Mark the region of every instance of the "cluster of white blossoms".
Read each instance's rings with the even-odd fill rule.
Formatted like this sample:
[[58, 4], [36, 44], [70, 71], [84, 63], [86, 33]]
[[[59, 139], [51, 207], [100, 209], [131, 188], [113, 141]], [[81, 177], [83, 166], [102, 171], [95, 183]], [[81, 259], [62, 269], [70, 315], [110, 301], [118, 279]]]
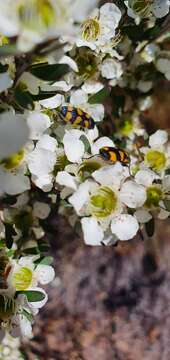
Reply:
[[1, 359], [6, 360], [24, 360], [24, 358], [22, 354], [19, 350], [20, 343], [19, 338], [14, 338], [7, 334], [1, 343], [0, 347], [0, 351]]
[[50, 232], [50, 222], [58, 213], [66, 216], [76, 232], [81, 228], [85, 243], [89, 245], [113, 245], [120, 241], [131, 240], [135, 235], [153, 234], [153, 224], [156, 219], [167, 219], [170, 214], [170, 144], [167, 131], [159, 130], [149, 134], [141, 123], [142, 118], [153, 103], [153, 87], [170, 79], [170, 55], [167, 44], [170, 35], [166, 27], [169, 8], [169, 1], [152, 1], [138, 0], [120, 1], [120, 8], [112, 2], [104, 3], [100, 8], [97, 0], [86, 1], [70, 0], [8, 0], [0, 3], [0, 195], [1, 199], [0, 218], [0, 336], [5, 339], [6, 334], [31, 337], [34, 317], [47, 300], [47, 294], [43, 286], [53, 281], [55, 276], [47, 239]]

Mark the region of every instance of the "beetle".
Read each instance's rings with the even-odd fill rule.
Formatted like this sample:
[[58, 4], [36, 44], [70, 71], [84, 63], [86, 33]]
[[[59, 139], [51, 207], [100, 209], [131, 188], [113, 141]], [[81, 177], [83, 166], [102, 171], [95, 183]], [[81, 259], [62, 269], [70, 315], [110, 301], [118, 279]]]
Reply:
[[63, 106], [62, 105], [60, 112], [61, 117], [65, 123], [71, 124], [74, 127], [79, 127], [87, 129], [94, 129], [95, 125], [95, 123], [92, 117], [87, 113], [81, 109], [79, 108], [74, 107], [71, 105], [65, 106], [67, 105]]
[[129, 166], [130, 162], [130, 157], [128, 153], [124, 150], [119, 148], [113, 147], [105, 146], [99, 149], [99, 154], [102, 158], [104, 160], [109, 161], [114, 163], [118, 161], [124, 166]]

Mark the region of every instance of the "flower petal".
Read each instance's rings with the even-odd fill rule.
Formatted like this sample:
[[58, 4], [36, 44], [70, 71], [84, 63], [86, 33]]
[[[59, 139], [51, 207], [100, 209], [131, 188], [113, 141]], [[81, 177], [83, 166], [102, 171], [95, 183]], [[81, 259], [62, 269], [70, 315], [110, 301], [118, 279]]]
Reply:
[[39, 101], [40, 104], [46, 108], [53, 109], [59, 107], [63, 102], [64, 104], [64, 96], [60, 94], [58, 94], [54, 96], [44, 100]]
[[82, 105], [80, 104], [84, 104], [87, 103], [88, 99], [88, 95], [83, 90], [79, 89], [80, 90], [77, 90], [73, 92], [72, 93], [70, 99], [70, 103], [75, 106], [77, 107]]
[[139, 228], [139, 225], [136, 219], [136, 218], [131, 215], [127, 214], [121, 214], [121, 215], [114, 217], [111, 223], [111, 232], [117, 236], [119, 240], [125, 240], [123, 241], [129, 240], [135, 236]]
[[10, 77], [8, 73], [9, 72], [4, 72], [6, 73], [1, 73], [0, 76], [0, 92], [2, 92], [11, 87], [13, 83], [13, 81]]
[[71, 130], [66, 132], [64, 136], [63, 141], [65, 153], [67, 157], [70, 162], [79, 162], [83, 156], [84, 155], [85, 147], [83, 143], [79, 138], [79, 137], [84, 133], [78, 130]]
[[93, 178], [102, 185], [111, 185], [111, 184], [118, 189], [120, 187], [121, 181], [125, 176], [124, 175], [124, 170], [123, 166], [119, 163], [117, 163], [114, 165], [107, 166], [93, 172], [92, 175]]
[[137, 219], [139, 223], [146, 223], [152, 219], [152, 215], [150, 214], [148, 210], [144, 209], [138, 209], [134, 214]]
[[61, 185], [64, 186], [65, 186], [74, 190], [78, 189], [77, 188], [77, 186], [76, 182], [75, 177], [69, 174], [68, 172], [64, 171], [59, 171], [56, 177], [56, 182]]
[[121, 63], [113, 59], [110, 59], [106, 58], [103, 62], [101, 66], [101, 73], [104, 78], [109, 79], [114, 79], [116, 80], [120, 78], [123, 72], [123, 71]]
[[30, 139], [34, 140], [38, 140], [45, 131], [46, 130], [50, 127], [51, 123], [49, 116], [47, 116], [47, 115], [37, 111], [31, 112], [27, 119], [27, 123], [30, 129]]
[[30, 181], [28, 177], [21, 173], [18, 173], [14, 174], [9, 172], [1, 171], [0, 172], [0, 193], [3, 192], [10, 195], [16, 195], [21, 193], [30, 189]]
[[84, 236], [84, 240], [87, 245], [95, 246], [100, 245], [104, 237], [104, 233], [101, 227], [98, 223], [96, 219], [92, 217], [85, 217], [81, 219], [81, 222]]
[[29, 137], [29, 129], [27, 125], [23, 116], [21, 115], [15, 115], [9, 112], [5, 112], [0, 115], [0, 160], [9, 156], [14, 153], [15, 153], [23, 147], [27, 141]]
[[120, 198], [122, 202], [128, 206], [128, 207], [133, 208], [141, 207], [144, 203], [146, 200], [146, 191], [144, 187], [138, 184], [131, 180], [129, 180], [123, 184], [121, 189], [120, 192]]
[[165, 144], [168, 140], [168, 135], [167, 131], [163, 130], [157, 130], [154, 134], [150, 136], [149, 141], [150, 148], [151, 147], [158, 148]]
[[35, 277], [37, 277], [38, 281], [40, 284], [45, 285], [52, 281], [53, 281], [54, 277], [55, 277], [55, 273], [53, 267], [48, 265], [39, 264], [36, 268], [34, 272]]
[[74, 208], [78, 215], [80, 212], [83, 207], [87, 202], [89, 198], [90, 182], [88, 181], [86, 181], [80, 185], [78, 189], [69, 199], [70, 204], [72, 204]]
[[153, 171], [149, 169], [145, 169], [147, 170], [140, 170], [136, 173], [135, 177], [135, 181], [139, 184], [147, 187], [151, 186], [154, 180], [159, 178], [159, 176]]

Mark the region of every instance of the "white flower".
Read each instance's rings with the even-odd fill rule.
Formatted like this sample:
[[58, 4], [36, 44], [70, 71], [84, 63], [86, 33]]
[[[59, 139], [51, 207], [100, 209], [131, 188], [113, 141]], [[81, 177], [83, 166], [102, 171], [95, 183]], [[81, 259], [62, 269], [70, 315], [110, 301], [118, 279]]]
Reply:
[[90, 94], [94, 94], [98, 92], [103, 89], [104, 85], [101, 82], [89, 79], [90, 80], [85, 81], [83, 85], [82, 86], [82, 90], [86, 92], [84, 93]]
[[68, 172], [64, 171], [59, 171], [56, 178], [56, 182], [61, 185], [69, 188], [75, 190], [77, 189], [77, 185], [76, 182], [75, 177], [69, 174]]
[[83, 212], [83, 208], [87, 203], [89, 199], [90, 195], [89, 193], [90, 189], [90, 183], [88, 180], [81, 184], [80, 184], [79, 188], [74, 192], [72, 196], [69, 197], [69, 201], [73, 206], [78, 215], [79, 215]]
[[[123, 203], [131, 207], [138, 207], [142, 206], [146, 199], [146, 192], [144, 188], [132, 181], [127, 181], [121, 188], [121, 184], [129, 175], [119, 162], [118, 164], [107, 166], [93, 172], [92, 176], [97, 182], [91, 180], [87, 180], [81, 184], [73, 194], [68, 199], [79, 216], [84, 216], [81, 220], [83, 232], [85, 237], [85, 243], [92, 245], [100, 245], [101, 241], [106, 241], [108, 244], [114, 242], [112, 233], [122, 240], [127, 240], [133, 237], [136, 233], [139, 227], [137, 220], [132, 215], [122, 214], [125, 208]], [[129, 227], [133, 227], [127, 232], [125, 231], [126, 235], [118, 229], [124, 227], [124, 221], [127, 228], [128, 218], [129, 220]], [[91, 217], [86, 217], [87, 215], [91, 215]]]
[[82, 228], [84, 236], [84, 240], [87, 245], [98, 246], [96, 245], [101, 245], [102, 241], [104, 238], [104, 233], [101, 227], [98, 223], [96, 219], [92, 217], [85, 217], [81, 219]]
[[163, 130], [159, 130], [154, 133], [154, 134], [150, 136], [149, 141], [149, 147], [143, 147], [139, 150], [144, 153], [144, 165], [148, 166], [149, 167], [153, 170], [159, 173], [163, 171], [167, 168], [168, 168], [170, 161], [170, 147], [168, 141], [168, 133]]
[[157, 18], [161, 18], [167, 15], [169, 11], [169, 8], [170, 4], [169, 0], [154, 0], [151, 2], [148, 1], [148, 2], [144, 0], [143, 2], [140, 0], [128, 0], [130, 1], [125, 1], [125, 3], [128, 8], [128, 15], [133, 18], [134, 18], [137, 25], [140, 21], [140, 18], [146, 18], [152, 15], [153, 15]]
[[11, 360], [9, 359], [16, 360], [23, 360], [23, 357], [21, 353], [19, 347], [20, 349], [20, 341], [18, 338], [14, 338], [8, 334], [7, 333], [1, 343], [0, 348], [0, 353], [3, 358], [3, 360]]
[[80, 46], [87, 46], [91, 48], [93, 50], [98, 49], [108, 43], [108, 41], [114, 37], [115, 35], [115, 31], [118, 26], [121, 17], [121, 13], [118, 7], [114, 4], [110, 3], [106, 3], [99, 9], [101, 10], [96, 10], [96, 14], [85, 21], [83, 25], [82, 36], [82, 38], [77, 40], [77, 45]]
[[168, 140], [168, 133], [164, 130], [157, 130], [154, 134], [150, 136], [149, 140], [149, 144], [151, 148], [156, 148], [158, 149], [164, 145]]
[[6, 73], [1, 73], [0, 76], [0, 93], [6, 90], [12, 86], [13, 82], [13, 81], [9, 75], [8, 72], [4, 72]]
[[71, 4], [70, 11], [72, 16], [76, 22], [80, 22], [81, 23], [92, 11], [98, 4], [98, 0], [91, 0], [81, 1], [81, 2], [78, 0], [71, 0]]
[[[168, 175], [164, 176], [161, 180], [161, 177], [159, 176], [154, 172], [149, 169], [144, 169], [146, 170], [140, 170], [136, 173], [135, 178], [138, 184], [142, 184], [145, 187], [146, 191], [146, 200], [142, 208], [136, 211], [135, 215], [139, 222], [144, 223], [148, 221], [152, 218], [152, 216], [149, 211], [152, 210], [152, 214], [154, 210], [156, 210], [154, 215], [157, 215], [158, 218], [163, 219], [167, 218], [169, 216], [169, 212], [167, 211], [165, 207], [164, 200], [169, 199], [170, 181], [170, 176]], [[154, 181], [158, 180], [158, 182]]]
[[30, 181], [28, 177], [29, 176], [24, 175], [25, 170], [26, 169], [22, 167], [20, 168], [16, 171], [12, 172], [7, 170], [0, 166], [0, 193], [5, 193], [11, 195], [16, 195], [26, 191], [30, 189]]
[[129, 207], [132, 208], [137, 208], [142, 206], [146, 200], [146, 192], [144, 187], [140, 185], [138, 185], [135, 181], [131, 180], [127, 181], [123, 184], [121, 189], [120, 192], [120, 197], [121, 201]]
[[58, 94], [56, 95], [51, 97], [44, 100], [39, 101], [39, 102], [43, 107], [51, 109], [54, 109], [58, 107], [64, 103], [64, 96], [60, 94]]
[[156, 67], [160, 72], [164, 74], [168, 81], [169, 79], [170, 81], [170, 55], [168, 51], [167, 56], [167, 58], [165, 55], [165, 58], [162, 54], [162, 57], [160, 53], [160, 57], [156, 60]]
[[143, 187], [148, 187], [152, 185], [152, 184], [155, 179], [159, 179], [159, 176], [153, 171], [149, 169], [143, 169], [145, 170], [140, 170], [136, 173], [135, 177], [135, 181], [139, 184], [145, 186]]
[[9, 287], [13, 287], [16, 291], [21, 291], [33, 289], [36, 290], [39, 283], [43, 285], [47, 284], [53, 280], [55, 275], [54, 270], [51, 266], [47, 265], [40, 264], [36, 267], [33, 261], [37, 258], [35, 257], [29, 256], [27, 257], [21, 257], [18, 261], [16, 260], [12, 260], [12, 266], [7, 278], [7, 283]]
[[53, 182], [53, 172], [56, 161], [57, 144], [57, 140], [50, 136], [46, 134], [45, 133], [37, 143], [35, 149], [29, 154], [27, 159], [28, 167], [32, 175], [32, 179], [36, 185], [44, 191], [48, 191], [52, 188]]
[[27, 166], [26, 162], [27, 158], [27, 153], [32, 150], [32, 143], [28, 143], [24, 148], [20, 150], [16, 153], [8, 157], [3, 159], [0, 163], [0, 193], [5, 193], [10, 195], [14, 195], [19, 194], [25, 191], [30, 189], [30, 180], [28, 176], [27, 175]]
[[83, 143], [80, 139], [80, 137], [83, 133], [83, 132], [77, 129], [71, 129], [73, 130], [66, 131], [63, 139], [64, 149], [65, 153], [67, 157], [70, 162], [79, 162], [83, 156], [84, 154], [85, 148]]
[[15, 115], [10, 112], [0, 113], [0, 160], [1, 160], [15, 153], [23, 147], [28, 140], [29, 136], [29, 129], [25, 121], [25, 118], [21, 115]]
[[30, 129], [30, 139], [34, 140], [38, 140], [47, 129], [51, 126], [51, 122], [49, 116], [40, 112], [36, 111], [34, 111], [30, 113], [27, 119], [27, 123]]
[[115, 234], [118, 238], [120, 240], [125, 240], [123, 241], [129, 240], [135, 236], [139, 228], [139, 225], [136, 219], [132, 215], [126, 214], [121, 214], [112, 219], [111, 225], [111, 229], [114, 235]]
[[97, 170], [92, 173], [92, 177], [94, 178], [96, 182], [100, 183], [102, 185], [108, 185], [112, 183], [113, 183], [115, 188], [119, 189], [121, 185], [122, 180], [129, 176], [128, 172], [126, 172], [126, 168], [123, 167], [120, 163], [116, 163], [116, 164], [108, 166], [103, 167], [98, 170]]
[[[101, 65], [101, 72], [102, 76], [106, 78], [107, 79], [111, 79], [115, 81], [119, 79], [121, 76], [123, 72], [122, 66], [120, 62], [116, 61], [115, 59], [107, 58], [106, 58]], [[114, 84], [115, 86], [115, 83]]]
[[[24, 2], [20, 3], [20, 1], [6, 0], [5, 2], [1, 2], [0, 9], [0, 31], [3, 35], [11, 37], [18, 36], [18, 48], [22, 51], [27, 51], [37, 44], [42, 42], [42, 41], [56, 37], [60, 35], [72, 33], [73, 31], [72, 20], [70, 16], [70, 9], [71, 3], [67, 0], [50, 0], [47, 2], [43, 0], [40, 7], [38, 5], [38, 0], [29, 2]], [[11, 11], [13, 15], [11, 19], [11, 17]]]
[[142, 208], [137, 210], [136, 209], [134, 216], [135, 214], [135, 216], [137, 219], [139, 223], [145, 223], [149, 222], [152, 218], [152, 216], [147, 209]]
[[151, 3], [151, 9], [156, 18], [161, 18], [165, 16], [169, 13], [170, 1], [168, 0], [154, 0], [153, 3], [152, 5]]

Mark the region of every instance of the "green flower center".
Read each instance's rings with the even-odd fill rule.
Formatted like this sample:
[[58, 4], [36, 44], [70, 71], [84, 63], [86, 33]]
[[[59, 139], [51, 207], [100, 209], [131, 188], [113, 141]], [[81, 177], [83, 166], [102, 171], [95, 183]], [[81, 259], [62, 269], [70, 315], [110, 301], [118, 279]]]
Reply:
[[89, 177], [92, 173], [100, 168], [101, 168], [101, 164], [99, 162], [95, 161], [84, 161], [80, 166], [78, 170], [78, 173], [81, 179], [83, 180]]
[[152, 186], [146, 189], [148, 190], [146, 191], [147, 195], [147, 199], [145, 203], [145, 206], [149, 208], [154, 207], [152, 206], [157, 207], [159, 206], [159, 202], [162, 200], [163, 196], [163, 194], [161, 190], [156, 186]]
[[25, 267], [22, 267], [19, 271], [14, 273], [12, 277], [12, 283], [16, 290], [19, 291], [25, 290], [31, 285], [32, 279], [32, 272], [29, 268]]
[[127, 119], [123, 119], [122, 124], [121, 122], [120, 127], [119, 129], [122, 135], [124, 136], [128, 136], [131, 132], [133, 129], [133, 123], [132, 119], [126, 118]]
[[166, 159], [165, 154], [157, 150], [149, 150], [145, 156], [145, 160], [153, 170], [158, 171], [162, 170], [165, 167], [166, 163]]
[[135, 14], [140, 16], [141, 17], [148, 17], [150, 15], [151, 5], [153, 2], [153, 0], [129, 0], [128, 3], [128, 4], [130, 7], [135, 13]]
[[93, 76], [96, 73], [97, 69], [97, 60], [93, 53], [91, 51], [83, 50], [84, 48], [78, 52], [75, 57], [75, 60], [77, 64], [79, 72], [79, 76], [83, 76], [86, 79]]
[[[45, 28], [50, 26], [50, 25], [54, 24], [55, 20], [55, 12], [50, 0], [32, 0], [24, 1], [26, 0], [21, 0], [18, 7], [18, 12], [19, 18], [22, 24], [28, 28], [33, 29], [33, 30], [38, 28], [45, 27]], [[62, 8], [58, 10], [64, 10]], [[61, 15], [62, 17], [62, 12]]]
[[24, 157], [24, 150], [21, 149], [18, 153], [14, 154], [7, 158], [2, 160], [0, 163], [0, 164], [4, 166], [5, 169], [10, 170], [11, 170], [19, 166]]
[[91, 19], [87, 19], [83, 24], [82, 32], [82, 36], [85, 41], [93, 41], [97, 39], [100, 33], [100, 26], [98, 20], [95, 18]]
[[117, 203], [117, 197], [115, 193], [108, 187], [107, 186], [103, 186], [99, 188], [99, 190], [95, 193], [97, 194], [92, 195], [90, 199], [90, 203], [89, 206], [91, 214], [98, 218], [104, 218], [110, 215], [116, 209]]

